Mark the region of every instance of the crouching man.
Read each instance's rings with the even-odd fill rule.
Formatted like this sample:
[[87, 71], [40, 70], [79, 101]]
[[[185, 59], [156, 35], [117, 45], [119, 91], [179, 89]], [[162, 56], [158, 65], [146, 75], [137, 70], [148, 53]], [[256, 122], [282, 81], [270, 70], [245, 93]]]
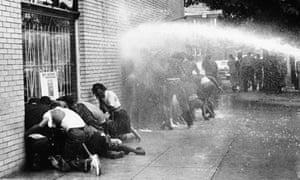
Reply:
[[[52, 164], [60, 170], [65, 171], [81, 171], [86, 172], [90, 171], [95, 173], [97, 175], [101, 175], [101, 166], [100, 161], [98, 155], [107, 152], [108, 146], [106, 136], [95, 130], [91, 127], [86, 125], [85, 123], [79, 115], [73, 111], [69, 109], [60, 107], [56, 107], [46, 112], [43, 116], [43, 120], [38, 124], [32, 127], [31, 131], [37, 128], [49, 126], [47, 127], [52, 128], [59, 128], [65, 131], [66, 135], [65, 143], [63, 151], [62, 158], [57, 161], [57, 159], [53, 158]], [[86, 146], [87, 150], [83, 147]], [[97, 155], [90, 155], [95, 154]], [[30, 133], [30, 131], [27, 132]]]

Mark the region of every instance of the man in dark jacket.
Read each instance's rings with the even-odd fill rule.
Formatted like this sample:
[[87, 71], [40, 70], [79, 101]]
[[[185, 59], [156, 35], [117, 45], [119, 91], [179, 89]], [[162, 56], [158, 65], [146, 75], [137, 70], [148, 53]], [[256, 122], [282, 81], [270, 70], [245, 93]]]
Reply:
[[55, 131], [48, 128], [47, 127], [43, 128], [38, 128], [34, 130], [36, 131], [29, 132], [29, 129], [42, 121], [44, 113], [48, 111], [50, 108], [51, 101], [49, 97], [45, 96], [38, 98], [31, 98], [28, 103], [25, 104], [25, 140], [26, 162], [27, 168], [34, 170], [38, 170], [50, 167], [50, 162], [48, 159], [49, 155], [59, 154], [61, 153], [64, 142], [63, 134], [59, 131]]

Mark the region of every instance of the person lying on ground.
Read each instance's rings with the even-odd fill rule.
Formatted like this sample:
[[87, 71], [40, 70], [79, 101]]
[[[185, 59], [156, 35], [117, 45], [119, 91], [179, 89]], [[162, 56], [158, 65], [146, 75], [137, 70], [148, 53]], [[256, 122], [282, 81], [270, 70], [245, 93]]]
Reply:
[[[110, 158], [117, 158], [122, 157], [123, 152], [128, 155], [131, 151], [132, 152], [138, 155], [145, 155], [145, 151], [141, 147], [133, 148], [128, 146], [124, 144], [122, 144], [122, 141], [116, 138], [112, 138], [105, 132], [106, 126], [105, 122], [108, 117], [96, 106], [88, 102], [81, 102], [75, 103], [74, 98], [71, 96], [63, 96], [57, 99], [61, 104], [61, 105], [71, 109], [76, 112], [77, 112], [87, 125], [91, 126], [105, 135], [108, 141], [109, 146], [108, 148], [108, 152], [103, 156]], [[120, 152], [120, 154], [117, 154], [113, 151]]]
[[111, 120], [106, 122], [107, 123], [107, 127], [108, 133], [111, 137], [116, 138], [118, 138], [122, 140], [126, 140], [134, 135], [134, 137], [141, 141], [141, 137], [137, 131], [131, 126], [130, 118], [128, 114], [125, 110], [121, 108], [121, 104], [117, 96], [113, 91], [107, 90], [107, 89], [103, 84], [99, 83], [95, 83], [92, 88], [92, 92], [96, 97], [99, 102], [100, 109], [105, 113], [109, 113], [110, 117]]

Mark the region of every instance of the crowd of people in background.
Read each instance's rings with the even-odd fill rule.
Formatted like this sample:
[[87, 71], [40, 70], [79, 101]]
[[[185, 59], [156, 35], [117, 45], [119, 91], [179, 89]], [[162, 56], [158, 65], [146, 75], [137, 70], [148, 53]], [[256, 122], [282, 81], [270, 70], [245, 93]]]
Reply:
[[124, 88], [131, 94], [126, 94], [129, 103], [128, 106], [131, 110], [131, 116], [136, 123], [141, 126], [141, 121], [150, 123], [153, 120], [157, 118], [156, 122], [162, 122], [161, 129], [172, 129], [178, 125], [185, 124], [188, 128], [192, 127], [195, 119], [195, 110], [200, 109], [202, 110], [202, 115], [205, 120], [215, 117], [214, 109], [216, 105], [213, 100], [220, 89], [220, 84], [218, 80], [218, 67], [214, 60], [209, 56], [206, 57], [202, 64], [202, 69], [197, 64], [198, 59], [191, 55], [185, 52], [178, 52], [167, 54], [151, 53], [143, 53], [148, 55], [143, 62], [147, 65], [138, 68], [134, 63], [127, 63], [127, 68], [123, 71], [125, 71], [124, 77], [128, 77], [125, 81]]
[[282, 57], [278, 55], [274, 54], [270, 54], [266, 51], [264, 51], [263, 55], [253, 53], [249, 52], [246, 54], [239, 52], [235, 58], [231, 53], [229, 57], [228, 63], [230, 75], [230, 81], [232, 86], [232, 90], [235, 92], [239, 90], [246, 92], [249, 90], [256, 91], [262, 91], [280, 93], [285, 85], [285, 79], [287, 72], [287, 67], [286, 63]]

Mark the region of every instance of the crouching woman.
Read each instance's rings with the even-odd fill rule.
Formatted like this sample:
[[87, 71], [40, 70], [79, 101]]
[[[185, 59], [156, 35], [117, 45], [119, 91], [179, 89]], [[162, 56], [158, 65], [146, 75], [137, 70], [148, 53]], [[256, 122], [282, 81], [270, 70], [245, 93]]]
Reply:
[[99, 108], [105, 113], [110, 115], [109, 119], [111, 121], [107, 121], [106, 126], [107, 124], [107, 132], [110, 136], [114, 138], [118, 138], [124, 141], [133, 137], [139, 140], [140, 142], [141, 138], [141, 137], [137, 131], [131, 126], [130, 118], [128, 114], [125, 110], [121, 108], [121, 104], [117, 96], [113, 91], [107, 90], [107, 89], [104, 85], [100, 83], [97, 83], [93, 85], [92, 90], [93, 94], [95, 95], [99, 102]]

